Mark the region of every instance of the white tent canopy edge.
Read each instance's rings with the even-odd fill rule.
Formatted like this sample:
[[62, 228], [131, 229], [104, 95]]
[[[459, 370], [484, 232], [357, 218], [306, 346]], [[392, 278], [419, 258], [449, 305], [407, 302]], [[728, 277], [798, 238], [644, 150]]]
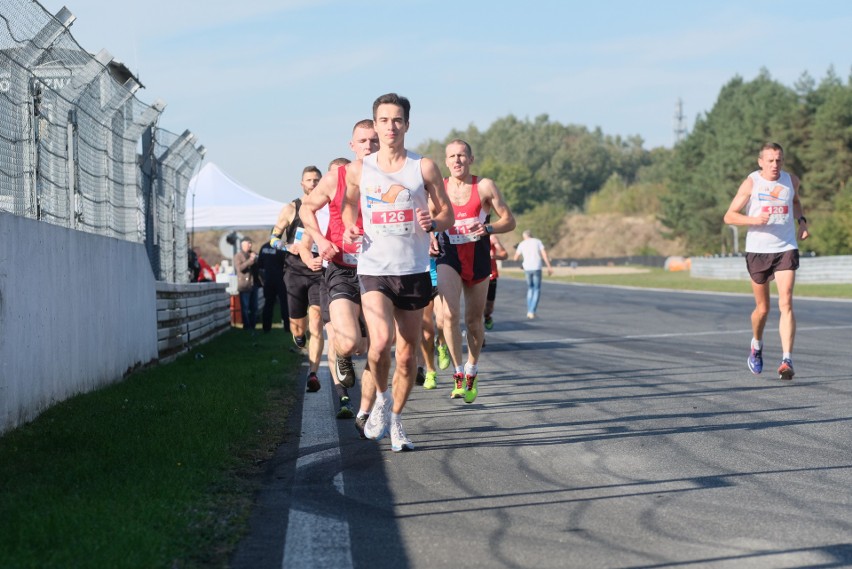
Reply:
[[187, 231], [194, 231], [214, 229], [253, 229], [272, 228], [281, 209], [285, 204], [257, 194], [237, 182], [212, 162], [207, 162], [190, 181], [186, 199], [185, 219]]

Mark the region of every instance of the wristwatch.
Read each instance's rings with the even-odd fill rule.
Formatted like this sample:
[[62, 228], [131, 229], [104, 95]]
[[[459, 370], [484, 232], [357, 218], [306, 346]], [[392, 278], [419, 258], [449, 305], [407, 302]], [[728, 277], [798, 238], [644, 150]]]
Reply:
[[437, 224], [435, 220], [433, 220], [432, 219], [431, 224], [429, 229], [427, 229], [427, 232], [433, 232], [436, 230], [437, 226]]
[[487, 224], [486, 226], [485, 224], [485, 230], [487, 234], [492, 234], [493, 232], [493, 227], [491, 224]]
[[803, 215], [799, 217], [798, 216], [797, 220], [800, 224], [803, 223], [807, 223], [807, 219]]

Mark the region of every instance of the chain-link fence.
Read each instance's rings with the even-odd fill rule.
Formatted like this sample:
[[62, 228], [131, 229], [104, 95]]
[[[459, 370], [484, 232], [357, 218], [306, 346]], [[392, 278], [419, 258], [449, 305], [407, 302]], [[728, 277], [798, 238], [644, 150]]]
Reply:
[[187, 131], [179, 136], [155, 126], [166, 104], [159, 100], [149, 105], [138, 100], [135, 94], [141, 86], [133, 73], [104, 50], [94, 55], [81, 48], [68, 30], [75, 18], [65, 7], [54, 16], [33, 0], [0, 0], [0, 210], [75, 229], [145, 244], [157, 280], [186, 283], [187, 256], [184, 211], [188, 182], [203, 157], [204, 148], [194, 146], [194, 136]]

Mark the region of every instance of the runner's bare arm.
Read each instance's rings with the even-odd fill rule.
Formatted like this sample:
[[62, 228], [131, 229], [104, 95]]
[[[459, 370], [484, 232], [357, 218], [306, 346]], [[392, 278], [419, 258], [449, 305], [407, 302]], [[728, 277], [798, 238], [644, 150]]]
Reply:
[[[430, 159], [423, 157], [421, 161], [421, 171], [424, 181], [424, 185], [429, 197], [430, 207], [428, 212], [417, 211], [419, 225], [426, 231], [432, 229], [437, 232], [444, 231], [453, 225], [455, 220], [453, 210], [444, 186], [442, 175], [437, 165]], [[434, 220], [434, 228], [431, 227]]]
[[797, 234], [797, 240], [803, 240], [809, 238], [809, 233], [807, 221], [804, 215], [801, 203], [799, 197], [799, 192], [800, 180], [795, 176], [791, 174], [791, 178], [794, 186], [793, 205], [793, 215], [798, 225]]
[[480, 199], [486, 212], [490, 211], [496, 215], [499, 219], [491, 223], [491, 229], [489, 232], [487, 227], [477, 228], [477, 232], [481, 235], [490, 234], [506, 233], [515, 229], [516, 225], [516, 221], [510, 209], [503, 199], [502, 195], [495, 183], [490, 178], [482, 178], [478, 184]]
[[295, 206], [291, 203], [287, 203], [280, 211], [276, 223], [271, 232], [269, 243], [273, 248], [281, 250], [286, 250], [286, 243], [281, 239], [287, 228], [292, 222], [295, 216]]
[[362, 167], [362, 160], [357, 160], [346, 165], [346, 182], [347, 188], [341, 206], [341, 216], [345, 229], [343, 238], [345, 243], [353, 243], [362, 234], [357, 225], [357, 220], [360, 207], [360, 183]]
[[741, 213], [743, 209], [747, 206], [751, 197], [753, 186], [752, 178], [746, 178], [741, 184], [724, 217], [724, 223], [731, 225], [745, 226], [754, 225], [767, 225], [769, 218], [769, 212], [762, 212], [760, 216], [756, 217], [751, 216]]
[[315, 213], [329, 203], [336, 192], [337, 171], [326, 173], [318, 185], [303, 199], [299, 214], [306, 231], [312, 237], [311, 245], [315, 242], [322, 258], [329, 261], [339, 250], [322, 233]]

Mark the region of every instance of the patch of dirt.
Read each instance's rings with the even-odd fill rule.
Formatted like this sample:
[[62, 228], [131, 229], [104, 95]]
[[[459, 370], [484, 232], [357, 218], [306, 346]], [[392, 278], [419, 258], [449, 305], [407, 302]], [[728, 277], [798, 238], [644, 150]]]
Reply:
[[[568, 214], [565, 219], [565, 230], [561, 239], [554, 245], [548, 248], [548, 255], [555, 260], [568, 258], [585, 259], [632, 256], [645, 254], [665, 256], [685, 255], [685, 247], [680, 241], [666, 239], [663, 235], [664, 228], [661, 223], [651, 216], [636, 216]], [[514, 251], [514, 245], [521, 240], [521, 233], [527, 228], [519, 225], [514, 233], [500, 237], [504, 245], [511, 246], [510, 252]]]

